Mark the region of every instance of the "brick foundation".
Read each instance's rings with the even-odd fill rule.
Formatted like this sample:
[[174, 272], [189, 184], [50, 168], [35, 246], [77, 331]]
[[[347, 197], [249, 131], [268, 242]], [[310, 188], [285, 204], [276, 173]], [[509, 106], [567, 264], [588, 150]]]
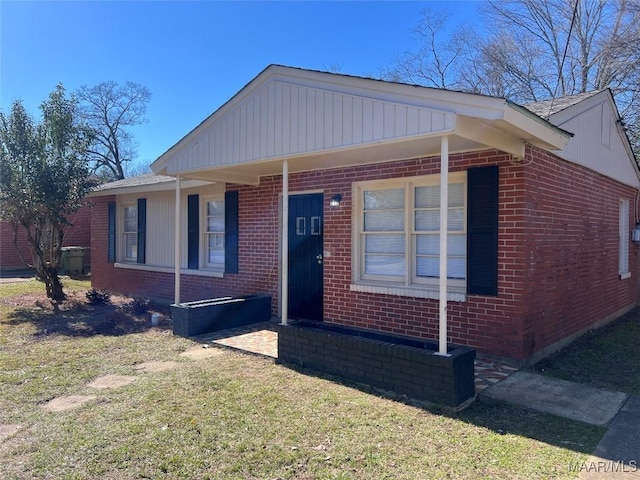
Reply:
[[457, 408], [475, 397], [474, 374], [475, 350], [467, 347], [451, 347], [449, 356], [436, 355], [437, 346], [428, 342], [423, 342], [366, 331], [333, 326], [324, 323], [314, 324], [278, 325], [278, 362], [295, 365], [338, 376], [417, 399]]

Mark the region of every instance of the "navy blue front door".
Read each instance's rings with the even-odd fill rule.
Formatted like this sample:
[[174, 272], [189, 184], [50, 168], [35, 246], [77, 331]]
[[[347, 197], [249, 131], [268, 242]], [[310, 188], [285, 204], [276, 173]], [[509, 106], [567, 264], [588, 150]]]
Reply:
[[323, 317], [323, 194], [306, 194], [304, 195], [294, 195], [289, 197], [289, 295], [288, 308], [289, 316], [294, 319], [304, 319], [321, 321]]

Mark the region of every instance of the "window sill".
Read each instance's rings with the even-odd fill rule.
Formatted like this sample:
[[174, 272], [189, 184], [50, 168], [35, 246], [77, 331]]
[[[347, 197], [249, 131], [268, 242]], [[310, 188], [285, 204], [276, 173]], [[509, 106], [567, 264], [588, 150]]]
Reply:
[[[390, 295], [430, 299], [439, 299], [439, 291], [434, 288], [421, 288], [413, 286], [395, 286], [355, 283], [350, 284], [350, 290], [355, 292], [372, 293], [386, 295]], [[454, 287], [449, 287], [447, 294], [447, 301], [466, 302], [466, 294], [463, 289]]]
[[625, 280], [626, 279], [631, 278], [631, 272], [626, 272], [624, 273], [620, 273], [619, 276], [621, 280]]
[[[142, 264], [119, 262], [114, 264], [114, 268], [120, 268], [125, 269], [147, 271], [166, 273], [174, 273], [175, 269], [172, 267], [165, 267]], [[180, 273], [186, 275], [200, 276], [218, 278], [224, 278], [224, 272], [217, 270], [210, 270], [204, 269], [198, 270], [181, 268]]]

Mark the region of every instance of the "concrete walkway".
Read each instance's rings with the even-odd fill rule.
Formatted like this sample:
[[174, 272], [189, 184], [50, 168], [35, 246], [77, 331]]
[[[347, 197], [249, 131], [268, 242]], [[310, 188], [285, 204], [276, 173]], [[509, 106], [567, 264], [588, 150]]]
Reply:
[[625, 480], [640, 480], [640, 397], [618, 392], [614, 392], [586, 385], [522, 371], [518, 371], [502, 381], [491, 386], [480, 393], [480, 398], [520, 405], [528, 408], [595, 425], [608, 427], [607, 431], [599, 443], [594, 453], [581, 465], [573, 466], [579, 473], [579, 480], [602, 480], [606, 479]]

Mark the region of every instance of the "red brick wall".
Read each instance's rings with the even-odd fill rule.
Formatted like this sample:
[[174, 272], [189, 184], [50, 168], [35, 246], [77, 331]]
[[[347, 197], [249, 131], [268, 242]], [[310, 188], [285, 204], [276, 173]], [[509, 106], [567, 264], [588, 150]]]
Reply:
[[[185, 274], [181, 274], [181, 302], [221, 296], [260, 293], [269, 293], [273, 295], [273, 306], [277, 309], [278, 276], [277, 257], [278, 191], [265, 187], [272, 183], [267, 179], [262, 184], [262, 188], [240, 192], [239, 216], [241, 229], [239, 251], [240, 260], [240, 274], [225, 274], [225, 279]], [[174, 297], [174, 273], [145, 271], [115, 267], [107, 262], [108, 203], [115, 200], [114, 196], [93, 198], [94, 205], [92, 211], [92, 286], [97, 289], [103, 289], [132, 296], [144, 296], [170, 302]]]
[[[466, 302], [449, 302], [449, 341], [475, 347], [483, 352], [522, 360], [561, 339], [636, 303], [638, 296], [638, 247], [631, 246], [632, 279], [621, 281], [618, 277], [618, 203], [620, 195], [628, 197], [633, 205], [634, 191], [581, 167], [560, 160], [537, 149], [529, 149], [526, 162], [512, 162], [509, 155], [493, 151], [451, 155], [450, 171], [461, 171], [473, 166], [499, 165], [499, 280], [497, 297], [469, 295]], [[352, 183], [367, 180], [434, 174], [439, 172], [439, 158], [427, 158], [290, 175], [291, 193], [318, 190], [325, 192], [324, 263], [324, 315], [325, 321], [436, 340], [438, 328], [438, 302], [434, 300], [351, 292], [351, 227]], [[273, 294], [274, 314], [278, 304], [278, 195], [281, 190], [281, 177], [263, 177], [259, 187], [229, 185], [230, 190], [240, 190], [240, 273], [220, 279], [182, 275], [182, 301], [216, 296], [265, 292]], [[93, 282], [95, 287], [136, 295], [173, 297], [173, 275], [112, 268], [106, 261], [106, 198], [98, 198], [92, 214]], [[333, 193], [342, 193], [343, 199], [339, 209], [331, 209], [327, 202]]]
[[[31, 262], [31, 255], [26, 233], [23, 228], [19, 227], [17, 238], [18, 250], [14, 244], [14, 236], [12, 227], [5, 221], [0, 221], [0, 269], [5, 270], [11, 270], [27, 268], [20, 256], [20, 251], [27, 262]], [[78, 246], [88, 248], [91, 244], [91, 211], [89, 206], [81, 208], [76, 212], [68, 216], [73, 225], [67, 228], [65, 232], [64, 246]]]
[[637, 192], [633, 188], [625, 186], [589, 170], [567, 162], [557, 161], [553, 155], [533, 149], [534, 162], [525, 168], [525, 184], [528, 195], [523, 209], [527, 220], [527, 236], [521, 240], [527, 245], [524, 274], [527, 279], [527, 310], [523, 319], [523, 353], [527, 355], [553, 344], [574, 333], [585, 330], [590, 326], [636, 303], [638, 299], [638, 270], [639, 254], [638, 247], [631, 242], [629, 264], [632, 277], [621, 281], [618, 270], [619, 201], [622, 197], [628, 199], [630, 204], [629, 223], [632, 229], [635, 224], [634, 204]]

